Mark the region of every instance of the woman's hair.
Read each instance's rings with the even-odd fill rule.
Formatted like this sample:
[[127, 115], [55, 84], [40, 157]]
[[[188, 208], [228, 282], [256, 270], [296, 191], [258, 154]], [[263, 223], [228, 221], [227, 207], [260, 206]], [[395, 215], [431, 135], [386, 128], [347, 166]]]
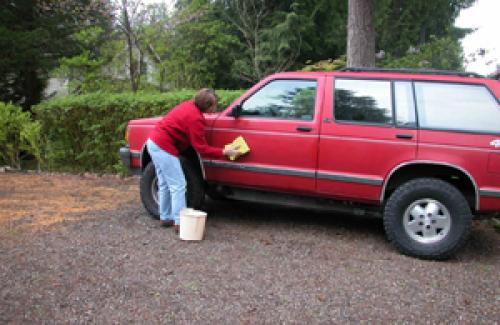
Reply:
[[204, 88], [200, 90], [199, 90], [194, 99], [195, 105], [203, 112], [207, 111], [214, 103], [218, 101], [218, 98], [213, 89], [209, 88]]

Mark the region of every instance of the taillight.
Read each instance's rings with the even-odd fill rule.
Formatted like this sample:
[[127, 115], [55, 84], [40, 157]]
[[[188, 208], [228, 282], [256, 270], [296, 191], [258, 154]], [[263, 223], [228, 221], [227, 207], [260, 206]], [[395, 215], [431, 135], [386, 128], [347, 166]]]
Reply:
[[129, 141], [128, 143], [129, 137], [129, 133], [128, 126], [125, 131], [125, 137], [124, 135], [125, 141], [128, 145]]

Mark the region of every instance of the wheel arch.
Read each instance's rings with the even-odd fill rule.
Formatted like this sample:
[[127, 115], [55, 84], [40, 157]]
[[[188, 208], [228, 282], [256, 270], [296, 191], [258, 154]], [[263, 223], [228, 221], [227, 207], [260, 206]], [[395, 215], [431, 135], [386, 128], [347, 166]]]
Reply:
[[144, 170], [151, 160], [152, 160], [150, 155], [147, 149], [147, 145], [145, 141], [141, 150], [140, 161], [140, 166], [141, 172], [144, 172]]
[[196, 169], [202, 177], [202, 180], [205, 181], [205, 172], [201, 157], [200, 156], [197, 151], [195, 151], [193, 147], [190, 146], [190, 147], [180, 155], [192, 163], [191, 164], [196, 168]]
[[380, 202], [383, 203], [398, 186], [409, 180], [422, 177], [434, 177], [448, 182], [457, 187], [460, 192], [465, 196], [472, 210], [479, 210], [479, 193], [477, 184], [471, 174], [462, 168], [453, 164], [433, 161], [414, 161], [400, 164], [391, 170], [384, 182], [380, 196]]

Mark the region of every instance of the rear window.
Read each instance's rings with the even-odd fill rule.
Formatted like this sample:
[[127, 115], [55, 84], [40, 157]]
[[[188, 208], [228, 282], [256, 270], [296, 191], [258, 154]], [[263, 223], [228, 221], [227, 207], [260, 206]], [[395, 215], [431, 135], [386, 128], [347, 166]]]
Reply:
[[418, 119], [421, 128], [464, 131], [487, 133], [500, 133], [500, 107], [497, 101], [485, 86], [479, 85], [456, 84], [431, 82], [415, 82], [415, 90], [417, 102]]

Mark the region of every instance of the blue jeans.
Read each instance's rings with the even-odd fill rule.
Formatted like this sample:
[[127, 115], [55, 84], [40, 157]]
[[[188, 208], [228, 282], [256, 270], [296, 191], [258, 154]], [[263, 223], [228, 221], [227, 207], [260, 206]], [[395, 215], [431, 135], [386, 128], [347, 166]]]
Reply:
[[154, 164], [158, 181], [158, 189], [160, 220], [174, 220], [175, 224], [179, 226], [180, 220], [180, 210], [186, 207], [186, 200], [185, 196], [186, 192], [186, 182], [179, 158], [163, 150], [150, 139], [147, 139], [147, 145], [148, 151]]

